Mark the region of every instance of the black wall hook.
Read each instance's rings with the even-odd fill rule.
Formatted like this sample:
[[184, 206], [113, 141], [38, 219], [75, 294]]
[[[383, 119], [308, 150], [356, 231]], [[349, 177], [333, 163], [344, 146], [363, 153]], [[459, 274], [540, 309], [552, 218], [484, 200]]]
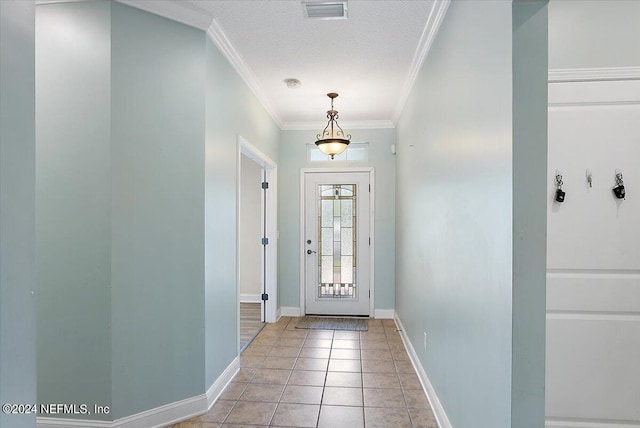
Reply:
[[624, 185], [622, 172], [620, 172], [616, 171], [615, 178], [616, 182], [616, 186], [612, 189], [616, 198], [621, 199], [626, 199], [626, 191]]
[[555, 178], [555, 182], [557, 189], [555, 195], [555, 201], [559, 202], [560, 203], [564, 202], [566, 193], [562, 190], [563, 181], [562, 176], [557, 170], [556, 172]]

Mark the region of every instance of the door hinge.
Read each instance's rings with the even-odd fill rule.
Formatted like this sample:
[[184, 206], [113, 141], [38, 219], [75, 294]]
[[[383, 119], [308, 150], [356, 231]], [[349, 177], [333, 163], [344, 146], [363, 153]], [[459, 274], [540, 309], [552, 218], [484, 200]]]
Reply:
[[369, 299], [371, 296], [371, 290], [369, 290]]
[[371, 191], [371, 185], [369, 183], [368, 187], [370, 193]]
[[268, 189], [269, 187], [269, 183], [267, 182], [263, 182], [261, 183], [262, 189]]
[[371, 244], [371, 239], [370, 236], [368, 241], [370, 246]]
[[261, 239], [261, 244], [264, 246], [269, 244], [269, 242], [268, 238], [265, 237]]
[[267, 293], [263, 293], [261, 296], [261, 300], [263, 301], [267, 301], [269, 296], [268, 295]]

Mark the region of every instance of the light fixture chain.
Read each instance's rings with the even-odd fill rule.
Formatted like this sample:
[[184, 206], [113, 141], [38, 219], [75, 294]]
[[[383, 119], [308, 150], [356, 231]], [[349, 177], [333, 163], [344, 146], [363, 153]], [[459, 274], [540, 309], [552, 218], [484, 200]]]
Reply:
[[324, 153], [329, 155], [333, 160], [335, 155], [343, 152], [350, 143], [351, 135], [349, 134], [345, 139], [345, 134], [344, 132], [338, 123], [339, 115], [334, 106], [334, 99], [339, 95], [336, 93], [328, 93], [327, 95], [331, 100], [330, 104], [331, 108], [327, 113], [328, 122], [321, 134], [317, 134], [316, 146]]

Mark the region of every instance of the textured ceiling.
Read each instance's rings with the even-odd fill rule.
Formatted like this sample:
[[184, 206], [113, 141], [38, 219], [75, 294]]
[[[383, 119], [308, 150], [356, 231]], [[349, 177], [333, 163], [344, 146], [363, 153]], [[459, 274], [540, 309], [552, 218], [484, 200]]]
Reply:
[[[348, 0], [348, 19], [324, 20], [305, 19], [302, 2], [294, 0], [194, 0], [154, 1], [118, 0], [125, 3], [181, 20], [181, 16], [198, 14], [195, 26], [203, 27], [200, 22], [213, 22], [209, 29], [210, 34], [214, 33], [218, 45], [224, 45], [223, 51], [277, 121], [285, 129], [322, 127], [330, 101], [326, 96], [326, 92], [339, 92], [334, 106], [340, 113], [341, 124], [357, 126], [392, 126], [404, 102], [414, 74], [430, 44], [428, 38], [433, 37], [446, 10], [447, 0]], [[282, 81], [287, 78], [297, 78], [303, 83], [298, 89], [290, 89]]]

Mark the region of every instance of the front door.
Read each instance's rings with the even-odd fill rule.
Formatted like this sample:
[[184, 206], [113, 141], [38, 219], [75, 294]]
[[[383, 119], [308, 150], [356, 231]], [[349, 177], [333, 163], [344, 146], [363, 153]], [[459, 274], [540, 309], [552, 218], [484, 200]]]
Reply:
[[307, 172], [305, 176], [305, 232], [304, 236], [305, 278], [305, 314], [369, 316], [370, 312], [370, 226], [369, 222], [370, 198], [370, 174], [366, 172], [321, 173]]

